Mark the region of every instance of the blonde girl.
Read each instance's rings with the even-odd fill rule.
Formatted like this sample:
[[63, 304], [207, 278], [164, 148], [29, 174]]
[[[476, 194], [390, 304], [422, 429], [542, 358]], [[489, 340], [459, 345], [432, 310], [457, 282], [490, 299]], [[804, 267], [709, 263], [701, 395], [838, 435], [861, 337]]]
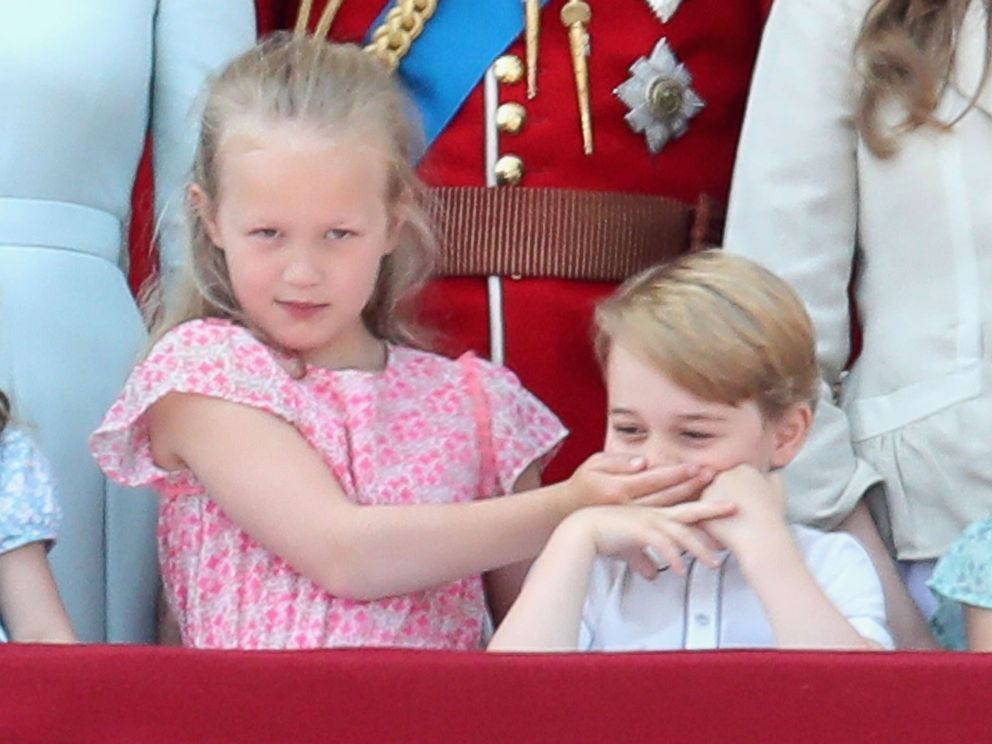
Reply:
[[418, 144], [404, 97], [383, 67], [356, 47], [278, 35], [232, 62], [209, 89], [189, 196], [193, 269], [184, 291], [169, 301], [153, 336], [158, 339], [91, 440], [95, 456], [110, 477], [130, 484], [149, 484], [161, 492], [160, 550], [166, 594], [186, 646], [276, 649], [367, 644], [473, 649], [481, 643], [486, 593], [497, 619], [515, 596], [524, 567], [562, 517], [582, 505], [648, 496], [665, 501], [683, 499], [698, 491], [704, 480], [696, 468], [646, 468], [639, 458], [595, 456], [564, 484], [539, 489], [539, 469], [566, 434], [557, 419], [508, 372], [469, 355], [453, 361], [415, 348], [412, 298], [428, 274], [433, 245], [411, 161]]

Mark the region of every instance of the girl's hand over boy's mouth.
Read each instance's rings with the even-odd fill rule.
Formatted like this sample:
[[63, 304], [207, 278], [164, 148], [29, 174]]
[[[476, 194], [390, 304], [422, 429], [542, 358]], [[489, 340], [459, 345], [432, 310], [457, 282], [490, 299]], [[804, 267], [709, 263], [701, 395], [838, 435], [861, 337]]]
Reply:
[[634, 503], [647, 506], [668, 506], [695, 499], [714, 477], [713, 470], [695, 465], [685, 464], [648, 467], [643, 457], [601, 452], [593, 455], [584, 462], [563, 485], [566, 513], [587, 506]]

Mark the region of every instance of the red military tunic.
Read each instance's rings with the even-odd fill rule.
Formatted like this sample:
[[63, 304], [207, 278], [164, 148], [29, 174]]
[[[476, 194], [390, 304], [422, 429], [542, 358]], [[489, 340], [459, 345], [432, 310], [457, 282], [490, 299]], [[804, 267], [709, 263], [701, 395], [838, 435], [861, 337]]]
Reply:
[[[646, 0], [591, 0], [589, 75], [595, 151], [588, 157], [583, 151], [568, 34], [559, 17], [565, 0], [551, 0], [541, 12], [538, 96], [528, 101], [525, 81], [496, 85], [497, 103], [518, 102], [526, 108], [526, 122], [518, 134], [498, 133], [497, 155], [512, 153], [522, 160], [524, 174], [519, 185], [494, 188], [563, 188], [666, 196], [693, 205], [703, 194], [725, 204], [752, 66], [769, 0], [685, 0], [666, 24], [656, 16]], [[562, 418], [573, 434], [548, 470], [546, 480], [565, 478], [588, 454], [601, 448], [605, 425], [605, 394], [590, 344], [593, 304], [612, 289], [615, 283], [544, 277], [502, 278], [502, 306], [492, 318], [485, 276], [441, 278], [428, 289], [425, 298], [427, 319], [441, 331], [441, 349], [452, 354], [468, 348], [499, 357]], [[705, 104], [683, 136], [671, 140], [656, 154], [650, 154], [643, 134], [633, 132], [624, 118], [629, 109], [612, 91], [630, 76], [629, 67], [640, 57], [647, 57], [662, 37], [692, 77], [692, 87]], [[420, 168], [423, 179], [431, 185], [480, 187], [492, 183], [492, 158], [486, 158], [487, 132], [485, 86], [478, 85], [449, 125], [432, 145]], [[345, 0], [329, 34], [338, 41], [361, 41], [385, 4], [383, 0]], [[290, 27], [295, 16], [297, 0], [259, 0], [260, 18]], [[522, 37], [505, 52], [526, 59]], [[503, 337], [502, 349], [491, 349], [493, 322]], [[458, 235], [447, 235], [445, 250], [458, 251]], [[316, 0], [311, 18], [316, 18], [325, 3]], [[623, 245], [602, 245], [603, 251], [624, 250]]]

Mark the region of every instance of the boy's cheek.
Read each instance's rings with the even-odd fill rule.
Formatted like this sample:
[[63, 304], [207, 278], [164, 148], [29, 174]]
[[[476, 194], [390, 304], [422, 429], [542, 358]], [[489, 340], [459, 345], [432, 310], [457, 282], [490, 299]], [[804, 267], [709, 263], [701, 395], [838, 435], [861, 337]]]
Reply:
[[687, 457], [686, 461], [704, 467], [709, 467], [718, 474], [735, 468], [742, 465], [747, 465], [764, 474], [769, 471], [769, 458], [762, 452], [757, 451], [753, 448], [735, 448], [731, 450], [726, 450], [718, 448], [714, 448], [708, 451], [699, 453], [698, 458]]
[[646, 456], [646, 453], [642, 452], [644, 448], [633, 445], [618, 438], [612, 431], [608, 431], [605, 438], [603, 449], [604, 452], [609, 454]]

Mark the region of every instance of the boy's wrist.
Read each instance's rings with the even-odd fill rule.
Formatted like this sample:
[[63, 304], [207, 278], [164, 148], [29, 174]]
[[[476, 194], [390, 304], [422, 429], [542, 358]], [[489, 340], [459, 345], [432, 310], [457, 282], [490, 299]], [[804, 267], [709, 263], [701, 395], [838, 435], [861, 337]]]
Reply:
[[595, 523], [591, 508], [578, 509], [561, 521], [548, 540], [545, 551], [566, 551], [577, 557], [584, 554], [591, 558], [597, 554], [595, 535]]
[[760, 575], [777, 569], [794, 560], [804, 560], [787, 523], [783, 522], [782, 528], [765, 531], [742, 544], [734, 552], [745, 574], [749, 576], [754, 572]]
[[571, 540], [583, 540], [593, 542], [595, 527], [593, 516], [593, 508], [585, 507], [573, 511], [563, 519], [556, 530]]

